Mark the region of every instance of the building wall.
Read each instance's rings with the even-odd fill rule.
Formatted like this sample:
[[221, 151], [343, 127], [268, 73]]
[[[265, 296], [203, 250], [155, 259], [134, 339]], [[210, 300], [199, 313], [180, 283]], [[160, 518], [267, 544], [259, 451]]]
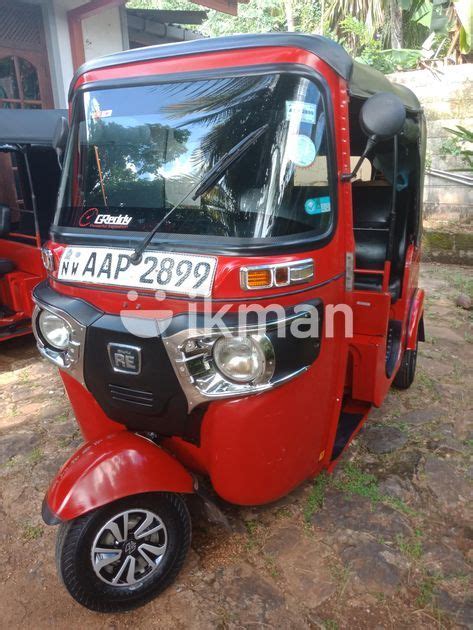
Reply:
[[84, 40], [84, 48], [86, 61], [115, 52], [123, 50], [123, 42], [120, 12], [118, 6], [110, 9], [105, 10], [94, 16], [83, 20], [82, 25]]
[[[86, 0], [29, 0], [42, 5], [46, 34], [55, 107], [66, 107], [69, 85], [74, 73], [70, 42], [68, 20], [67, 15], [68, 11], [81, 5], [86, 4]], [[120, 9], [116, 7], [103, 11], [92, 17], [83, 20], [82, 25], [85, 56], [86, 60], [122, 50], [127, 46], [124, 46]]]
[[53, 91], [55, 95], [55, 106], [60, 108], [67, 107], [67, 95], [69, 83], [73, 75], [73, 64], [70, 46], [69, 31], [67, 17], [67, 11], [72, 8], [71, 4], [62, 0], [49, 0], [47, 4], [49, 5], [48, 12], [48, 25], [45, 27], [50, 30], [49, 38], [52, 43], [53, 53], [53, 59], [50, 58], [51, 79], [53, 84]]
[[[391, 80], [404, 84], [416, 93], [424, 108], [427, 122], [428, 139], [427, 144], [427, 167], [447, 171], [460, 169], [459, 173], [463, 173], [473, 177], [473, 173], [463, 170], [464, 166], [459, 158], [445, 154], [441, 146], [451, 136], [444, 127], [454, 128], [457, 124], [473, 130], [473, 63], [455, 66], [442, 67], [441, 74], [434, 74], [429, 70], [425, 70], [397, 73], [390, 76]], [[473, 217], [473, 189], [469, 187], [432, 175], [426, 175], [424, 198], [424, 211], [426, 216], [433, 215], [447, 219], [460, 219]]]

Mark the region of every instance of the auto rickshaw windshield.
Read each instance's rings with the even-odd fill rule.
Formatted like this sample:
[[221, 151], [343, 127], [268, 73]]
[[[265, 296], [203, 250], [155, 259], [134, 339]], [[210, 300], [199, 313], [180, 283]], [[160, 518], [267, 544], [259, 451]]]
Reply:
[[234, 76], [85, 91], [76, 95], [72, 136], [65, 165], [56, 225], [85, 229], [98, 228], [144, 232], [152, 229], [173, 205], [197, 184], [224, 154], [252, 132], [267, 124], [267, 129], [222, 176], [211, 188], [195, 199], [191, 195], [160, 227], [160, 232], [236, 238], [268, 238], [312, 232], [315, 238], [325, 236], [333, 223], [333, 201], [330, 180], [333, 167], [330, 160], [325, 99], [321, 88], [313, 81], [295, 74], [277, 74]]

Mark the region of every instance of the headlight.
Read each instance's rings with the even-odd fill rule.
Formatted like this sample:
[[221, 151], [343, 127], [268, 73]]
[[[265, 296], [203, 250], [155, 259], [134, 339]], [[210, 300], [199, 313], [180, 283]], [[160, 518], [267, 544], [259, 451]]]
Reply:
[[216, 366], [221, 373], [230, 380], [239, 383], [248, 383], [255, 380], [265, 372], [266, 366], [265, 354], [261, 346], [256, 339], [250, 336], [232, 336], [230, 337], [221, 337], [215, 343], [213, 350], [213, 356]]
[[58, 350], [63, 350], [68, 347], [70, 339], [70, 329], [66, 321], [62, 318], [48, 311], [44, 310], [39, 314], [38, 323], [39, 329], [45, 341], [54, 348]]

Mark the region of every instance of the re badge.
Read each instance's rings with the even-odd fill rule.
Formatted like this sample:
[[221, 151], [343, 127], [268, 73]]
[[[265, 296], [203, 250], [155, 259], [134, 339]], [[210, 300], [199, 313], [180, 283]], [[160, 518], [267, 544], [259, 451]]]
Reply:
[[141, 348], [122, 344], [108, 343], [108, 351], [110, 362], [114, 372], [137, 375], [141, 372]]

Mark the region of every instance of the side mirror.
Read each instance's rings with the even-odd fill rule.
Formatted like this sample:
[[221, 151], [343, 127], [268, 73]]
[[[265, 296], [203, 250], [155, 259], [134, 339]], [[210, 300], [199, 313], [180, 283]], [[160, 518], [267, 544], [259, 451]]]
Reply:
[[370, 138], [374, 138], [378, 141], [382, 141], [390, 139], [397, 135], [402, 129], [406, 119], [406, 113], [404, 105], [400, 99], [394, 94], [381, 92], [374, 95], [364, 102], [360, 112], [359, 120], [362, 131]]
[[360, 159], [356, 165], [352, 173], [342, 174], [342, 181], [349, 181], [355, 177], [363, 161], [376, 144], [381, 141], [385, 141], [395, 137], [403, 128], [406, 121], [406, 112], [404, 104], [395, 94], [381, 92], [372, 96], [363, 103], [360, 112], [359, 121], [361, 129], [368, 138], [366, 146]]
[[69, 133], [69, 125], [68, 120], [64, 117], [59, 117], [54, 133], [52, 141], [52, 145], [56, 152], [60, 166], [62, 167], [63, 158], [66, 146]]
[[10, 207], [6, 206], [7, 205], [0, 204], [0, 237], [6, 236], [10, 232], [11, 224], [11, 211]]

